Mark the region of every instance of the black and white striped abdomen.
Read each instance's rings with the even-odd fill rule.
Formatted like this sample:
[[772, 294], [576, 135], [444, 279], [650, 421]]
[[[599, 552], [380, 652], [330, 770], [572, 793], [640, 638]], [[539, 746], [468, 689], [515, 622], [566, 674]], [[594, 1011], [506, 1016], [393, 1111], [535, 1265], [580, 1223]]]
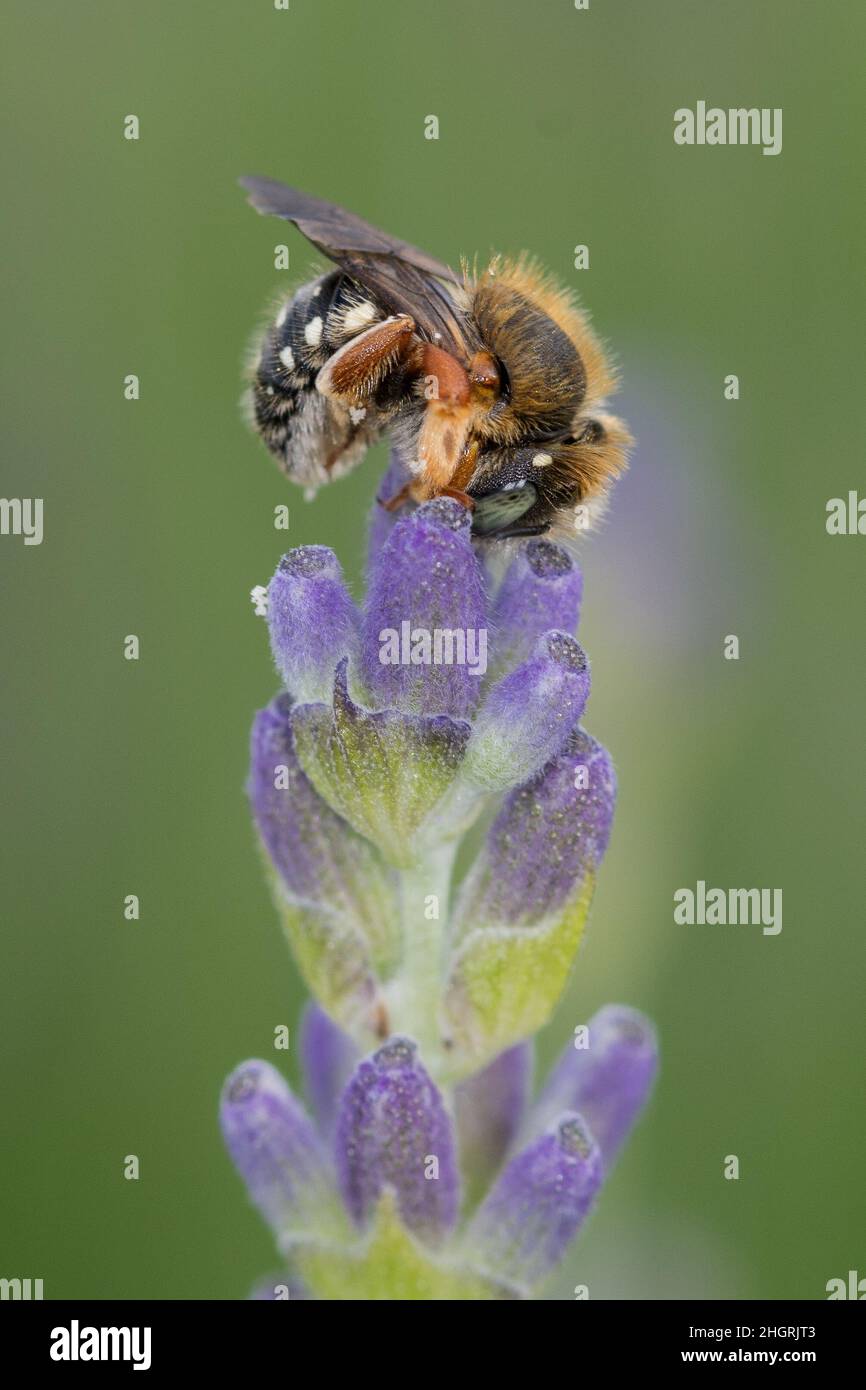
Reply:
[[315, 384], [318, 373], [332, 355], [348, 341], [386, 315], [348, 276], [337, 269], [302, 287], [281, 306], [274, 321], [266, 331], [255, 367], [251, 392], [252, 416], [256, 428], [288, 477], [306, 487], [315, 487], [353, 468], [376, 437], [382, 424], [373, 410], [359, 410], [317, 393]]

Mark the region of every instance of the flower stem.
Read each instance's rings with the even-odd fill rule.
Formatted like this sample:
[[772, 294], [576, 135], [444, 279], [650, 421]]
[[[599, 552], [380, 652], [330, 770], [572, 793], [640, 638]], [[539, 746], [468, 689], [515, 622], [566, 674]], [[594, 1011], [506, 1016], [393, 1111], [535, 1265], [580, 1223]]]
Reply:
[[442, 1054], [439, 1021], [442, 981], [442, 949], [447, 922], [451, 876], [457, 843], [452, 841], [430, 849], [421, 861], [402, 871], [400, 887], [404, 960], [390, 992], [389, 1002], [392, 1031], [409, 1034], [419, 1044], [428, 1066], [435, 1074]]

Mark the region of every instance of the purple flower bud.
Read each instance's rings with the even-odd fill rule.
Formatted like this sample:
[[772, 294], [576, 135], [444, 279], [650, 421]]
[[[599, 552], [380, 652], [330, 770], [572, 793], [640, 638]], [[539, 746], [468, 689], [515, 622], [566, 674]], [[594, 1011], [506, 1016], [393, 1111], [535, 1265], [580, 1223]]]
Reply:
[[462, 505], [448, 498], [438, 498], [398, 521], [372, 567], [363, 627], [362, 671], [366, 686], [377, 706], [428, 715], [447, 714], [458, 718], [466, 716], [478, 702], [481, 680], [487, 665], [486, 603], [482, 577], [470, 540], [471, 515]]
[[334, 1213], [338, 1210], [327, 1154], [307, 1114], [276, 1069], [266, 1062], [254, 1060], [242, 1064], [228, 1078], [222, 1091], [220, 1116], [222, 1130], [227, 1149], [247, 1188], [251, 1198], [285, 1249], [296, 1237], [335, 1229]]
[[300, 767], [295, 751], [291, 720], [291, 696], [282, 693], [256, 715], [251, 731], [250, 770], [247, 789], [256, 826], [271, 860], [289, 891], [298, 898], [321, 900], [319, 871], [331, 862], [331, 839], [345, 833], [343, 824], [323, 805]]
[[392, 447], [387, 468], [377, 488], [376, 501], [370, 513], [368, 535], [367, 574], [371, 574], [381, 550], [401, 516], [402, 509], [388, 510], [383, 504], [395, 499], [412, 480], [412, 476], [396, 447]]
[[359, 1224], [370, 1217], [384, 1187], [394, 1188], [402, 1223], [411, 1231], [435, 1243], [456, 1223], [459, 1203], [459, 1183], [452, 1126], [439, 1091], [420, 1062], [414, 1042], [396, 1035], [359, 1065], [344, 1094], [337, 1125], [336, 1156], [339, 1184], [349, 1212]]
[[529, 1290], [534, 1287], [557, 1265], [582, 1224], [596, 1196], [603, 1178], [600, 1153], [580, 1115], [566, 1114], [560, 1117], [552, 1131], [535, 1140], [508, 1164], [473, 1219], [467, 1237], [467, 1248], [482, 1269]]
[[334, 552], [325, 546], [309, 545], [296, 548], [281, 559], [268, 589], [268, 624], [274, 661], [287, 689], [298, 702], [329, 700], [336, 666], [343, 657], [356, 655], [359, 615], [343, 581], [340, 565]]
[[396, 928], [389, 873], [381, 867], [373, 850], [322, 800], [302, 770], [296, 754], [289, 695], [282, 694], [256, 715], [251, 734], [251, 759], [248, 792], [257, 828], [270, 858], [292, 900], [323, 906], [330, 915], [342, 917], [361, 933], [378, 963], [388, 963], [396, 950]]
[[331, 1137], [335, 1128], [340, 1097], [358, 1061], [358, 1052], [350, 1037], [332, 1021], [327, 1013], [316, 1002], [309, 1002], [302, 1016], [300, 1047], [307, 1094], [322, 1133]]
[[469, 781], [492, 792], [524, 782], [560, 752], [583, 712], [589, 694], [590, 678], [587, 657], [575, 639], [567, 634], [550, 631], [539, 640], [530, 659], [492, 686], [475, 720], [463, 768]]
[[478, 1183], [485, 1181], [497, 1170], [520, 1127], [531, 1089], [533, 1050], [531, 1043], [522, 1043], [503, 1052], [485, 1068], [456, 1087], [454, 1095], [455, 1112], [461, 1169]]
[[494, 647], [496, 670], [511, 669], [530, 655], [538, 639], [552, 628], [572, 635], [577, 629], [584, 582], [580, 569], [565, 549], [544, 539], [534, 537], [515, 557], [508, 568], [496, 598], [493, 613]]
[[657, 1070], [658, 1054], [655, 1031], [650, 1020], [637, 1011], [620, 1005], [608, 1005], [598, 1011], [588, 1024], [588, 1048], [579, 1048], [571, 1044], [562, 1053], [529, 1117], [528, 1132], [537, 1133], [563, 1110], [578, 1110], [585, 1119], [601, 1152], [605, 1169], [609, 1170], [649, 1096]]
[[526, 784], [509, 793], [488, 832], [485, 845], [466, 878], [456, 907], [453, 937], [456, 942], [475, 926], [531, 926], [558, 912], [589, 873], [596, 871], [606, 847], [614, 810], [616, 779], [607, 751], [581, 729], [572, 731], [564, 751]]

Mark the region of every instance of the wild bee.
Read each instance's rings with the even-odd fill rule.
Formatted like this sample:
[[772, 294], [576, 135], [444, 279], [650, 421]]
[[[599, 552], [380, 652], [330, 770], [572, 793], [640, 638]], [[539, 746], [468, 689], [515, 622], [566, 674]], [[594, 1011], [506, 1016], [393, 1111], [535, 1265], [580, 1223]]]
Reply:
[[336, 266], [286, 298], [266, 331], [254, 368], [250, 397], [255, 426], [288, 477], [309, 489], [351, 470], [375, 441], [386, 433], [407, 467], [409, 480], [396, 495], [380, 501], [389, 509], [441, 495], [455, 497], [472, 510], [474, 535], [495, 538], [574, 532], [576, 507], [585, 525], [600, 508], [611, 482], [625, 466], [631, 439], [626, 425], [603, 408], [616, 376], [583, 311], [528, 258], [494, 258], [480, 275], [463, 266], [460, 276], [424, 252], [378, 230], [343, 209], [272, 180], [252, 176], [241, 180], [256, 210], [288, 220]]

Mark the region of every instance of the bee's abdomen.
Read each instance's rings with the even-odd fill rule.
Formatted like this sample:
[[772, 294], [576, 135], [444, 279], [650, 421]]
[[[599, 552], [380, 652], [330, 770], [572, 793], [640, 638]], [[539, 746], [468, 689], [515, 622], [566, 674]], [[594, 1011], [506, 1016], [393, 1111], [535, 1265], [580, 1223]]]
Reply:
[[284, 470], [295, 482], [315, 486], [354, 465], [371, 441], [370, 424], [352, 420], [350, 412], [341, 405], [320, 395], [314, 387], [319, 370], [340, 346], [382, 316], [378, 306], [362, 297], [355, 283], [338, 270], [301, 287], [281, 308], [266, 332], [254, 372], [251, 396], [255, 427]]

